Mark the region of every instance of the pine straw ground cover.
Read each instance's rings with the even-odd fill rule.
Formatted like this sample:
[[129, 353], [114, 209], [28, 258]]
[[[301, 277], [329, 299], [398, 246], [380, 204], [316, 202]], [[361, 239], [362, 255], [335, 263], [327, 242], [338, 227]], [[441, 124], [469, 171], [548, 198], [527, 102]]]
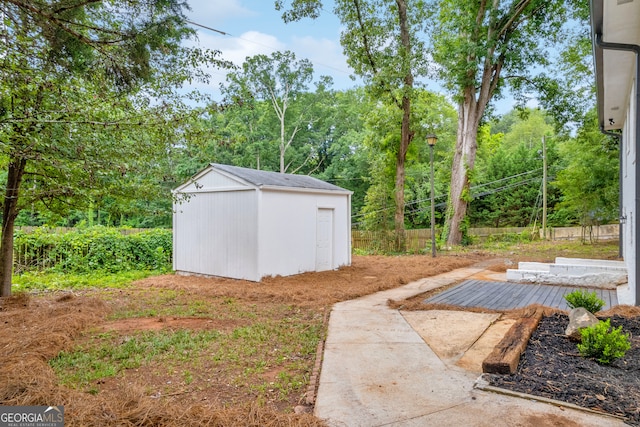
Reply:
[[[234, 280], [167, 275], [141, 280], [124, 289], [106, 289], [71, 292], [61, 291], [30, 295], [22, 294], [0, 300], [0, 405], [64, 405], [66, 426], [282, 426], [319, 426], [325, 424], [310, 414], [305, 396], [316, 359], [316, 351], [324, 336], [328, 312], [334, 303], [402, 285], [415, 280], [469, 265], [485, 258], [477, 253], [461, 256], [441, 256], [436, 259], [426, 256], [354, 256], [352, 266], [333, 271], [265, 279], [261, 284]], [[304, 410], [294, 414], [296, 405]]]

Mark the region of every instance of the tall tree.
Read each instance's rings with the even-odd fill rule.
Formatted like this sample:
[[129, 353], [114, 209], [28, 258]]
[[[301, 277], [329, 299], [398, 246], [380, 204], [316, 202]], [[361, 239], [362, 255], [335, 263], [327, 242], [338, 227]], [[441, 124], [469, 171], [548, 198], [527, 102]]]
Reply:
[[[279, 170], [282, 174], [287, 172], [292, 165], [286, 161], [287, 151], [295, 144], [298, 133], [318, 119], [311, 113], [312, 109], [310, 105], [305, 105], [301, 98], [313, 79], [313, 64], [307, 59], [296, 60], [295, 54], [289, 50], [285, 52], [275, 52], [270, 55], [258, 55], [247, 58], [242, 67], [242, 71], [232, 72], [227, 75], [227, 84], [222, 86], [223, 92], [227, 98], [227, 103], [251, 107], [257, 101], [265, 101], [270, 104], [277, 119], [278, 126]], [[309, 159], [309, 157], [296, 166], [296, 170], [300, 169]], [[320, 85], [324, 86], [329, 82], [325, 81]], [[247, 126], [254, 125], [247, 122]]]
[[469, 174], [475, 167], [478, 129], [493, 97], [500, 96], [507, 77], [517, 82], [533, 81], [535, 70], [548, 65], [550, 55], [545, 48], [556, 41], [562, 27], [567, 19], [565, 2], [561, 0], [442, 0], [431, 4], [439, 9], [433, 28], [434, 58], [440, 66], [441, 77], [448, 89], [453, 93], [458, 104], [458, 129], [455, 154], [453, 158], [447, 227], [447, 244], [459, 244], [462, 239], [462, 225], [470, 199], [469, 188]]
[[[426, 142], [426, 134], [434, 132], [439, 136], [435, 151], [434, 163], [436, 167], [436, 176], [443, 179], [437, 179], [435, 187], [439, 190], [447, 183], [448, 173], [441, 165], [449, 163], [442, 160], [450, 156], [451, 143], [455, 135], [455, 111], [445, 97], [420, 89], [415, 89], [412, 109], [417, 120], [427, 126], [419, 126], [416, 132], [416, 140], [407, 151], [407, 160], [405, 190], [405, 226], [413, 228], [430, 223], [430, 148]], [[365, 120], [364, 144], [372, 167], [368, 179], [371, 183], [366, 196], [366, 204], [362, 211], [363, 227], [370, 229], [380, 229], [387, 230], [394, 220], [395, 206], [394, 192], [396, 157], [395, 149], [400, 138], [400, 130], [397, 125], [402, 112], [392, 105], [372, 102], [372, 106], [363, 116]]]
[[[394, 149], [396, 158], [394, 194], [395, 204], [394, 225], [399, 248], [404, 245], [405, 175], [405, 163], [409, 146], [416, 132], [412, 127], [412, 115], [411, 108], [415, 78], [426, 74], [425, 42], [418, 36], [422, 31], [427, 10], [424, 0], [336, 0], [334, 11], [343, 24], [341, 42], [349, 64], [357, 74], [363, 78], [376, 98], [384, 100], [398, 108], [401, 114], [398, 126], [400, 130], [400, 137]], [[283, 17], [285, 21], [295, 20], [304, 17], [317, 17], [322, 9], [322, 2], [318, 0], [296, 0], [291, 3], [291, 9], [284, 12]], [[280, 10], [285, 7], [285, 2], [276, 0], [276, 8]]]
[[[165, 139], [174, 128], [174, 121], [182, 112], [171, 102], [166, 102], [171, 90], [191, 76], [187, 64], [212, 58], [215, 54], [181, 49], [180, 42], [193, 33], [185, 26], [184, 3], [178, 0], [44, 1], [0, 0], [0, 13], [3, 19], [0, 48], [0, 163], [7, 173], [2, 201], [2, 237], [0, 243], [0, 296], [8, 296], [11, 291], [14, 223], [20, 210], [37, 202], [50, 209], [91, 200], [101, 188], [116, 191], [128, 187], [120, 182], [143, 161], [151, 161], [160, 139]], [[24, 184], [29, 185], [29, 192], [22, 191]], [[134, 130], [147, 124], [146, 131]]]
[[552, 183], [562, 191], [562, 200], [561, 207], [567, 210], [570, 217], [577, 220], [583, 226], [606, 223], [618, 219], [619, 197], [619, 145], [616, 140], [601, 133], [599, 129], [595, 108], [586, 114], [575, 138], [566, 139], [559, 149], [567, 164], [558, 172], [556, 180]]
[[[535, 219], [539, 211], [538, 206], [542, 206], [541, 183], [543, 175], [542, 140], [546, 135], [546, 151], [548, 171], [554, 170], [556, 157], [554, 141], [548, 137], [554, 132], [553, 122], [543, 110], [526, 109], [524, 113], [513, 110], [497, 121], [493, 121], [482, 126], [479, 133], [478, 159], [472, 181], [473, 191], [468, 216], [471, 226], [526, 226]], [[503, 130], [495, 134], [494, 129]]]
[[334, 92], [332, 108], [328, 109], [331, 113], [325, 119], [329, 124], [323, 150], [323, 160], [326, 164], [318, 177], [352, 191], [352, 214], [357, 216], [364, 204], [364, 197], [370, 183], [370, 171], [366, 148], [364, 143], [366, 136], [364, 121], [367, 113], [373, 110], [375, 105], [366, 94], [362, 87], [342, 92]]

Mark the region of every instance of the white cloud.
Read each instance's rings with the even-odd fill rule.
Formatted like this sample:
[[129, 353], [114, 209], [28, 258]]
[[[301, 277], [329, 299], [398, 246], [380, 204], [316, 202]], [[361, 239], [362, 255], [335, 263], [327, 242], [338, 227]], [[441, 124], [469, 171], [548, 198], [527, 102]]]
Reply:
[[292, 41], [292, 45], [290, 49], [294, 51], [299, 59], [306, 58], [312, 61], [314, 65], [314, 69], [318, 74], [343, 76], [347, 77], [350, 73], [345, 56], [343, 55], [341, 46], [335, 41], [324, 38], [320, 39], [308, 36], [303, 37], [293, 37]]
[[205, 31], [198, 31], [199, 47], [208, 49], [221, 51], [223, 60], [230, 61], [239, 66], [244, 62], [247, 57], [262, 54], [268, 55], [275, 51], [285, 50], [287, 47], [274, 36], [256, 31], [249, 31], [244, 33], [237, 37], [218, 35]]
[[[273, 8], [272, 0], [261, 0], [189, 0], [193, 10], [189, 15], [192, 21], [229, 34], [224, 35], [196, 26], [198, 42], [189, 44], [221, 52], [221, 59], [231, 62], [238, 66], [242, 65], [246, 58], [260, 54], [270, 55], [272, 52], [289, 50], [293, 51], [298, 59], [306, 58], [313, 62], [316, 79], [321, 75], [331, 75], [334, 80], [334, 88], [341, 90], [356, 85], [349, 77], [351, 73], [339, 43], [339, 30], [332, 21], [326, 23], [319, 20], [308, 23], [299, 23], [285, 25]], [[211, 76], [210, 85], [194, 85], [194, 88], [213, 95], [215, 99], [220, 99], [219, 84], [225, 82], [226, 70], [206, 69]]]
[[[255, 31], [249, 31], [242, 34], [238, 37], [225, 36], [212, 33], [205, 30], [206, 31], [198, 31], [198, 42], [190, 44], [203, 48], [220, 51], [222, 60], [229, 61], [240, 67], [248, 57], [260, 54], [270, 55], [273, 51], [281, 51], [286, 49], [285, 45], [274, 36]], [[225, 83], [226, 71], [209, 67], [204, 69], [211, 77], [209, 84], [197, 83], [192, 84], [190, 87], [212, 95], [216, 99], [220, 99], [220, 94], [219, 87], [221, 83]]]
[[230, 19], [251, 17], [256, 15], [256, 13], [244, 7], [239, 0], [189, 0], [189, 4], [191, 11], [187, 13], [190, 19], [200, 24], [209, 26], [222, 24]]

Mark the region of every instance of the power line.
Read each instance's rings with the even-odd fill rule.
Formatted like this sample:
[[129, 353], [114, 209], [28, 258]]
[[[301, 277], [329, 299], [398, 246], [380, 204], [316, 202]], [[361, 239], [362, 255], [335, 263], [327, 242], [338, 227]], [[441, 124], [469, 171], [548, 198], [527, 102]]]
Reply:
[[542, 171], [542, 168], [537, 168], [539, 169], [536, 169], [525, 172], [507, 177], [493, 181], [486, 183], [482, 184], [478, 184], [472, 187], [472, 189], [476, 189], [485, 186], [512, 179], [522, 176], [524, 176], [533, 173]]
[[[534, 177], [512, 183], [493, 189], [483, 191], [479, 193], [473, 193], [473, 191], [489, 185], [498, 183], [542, 171], [542, 168], [536, 169], [514, 175], [489, 182], [475, 185], [469, 188], [471, 189], [473, 198], [478, 198], [504, 191], [531, 183], [541, 179], [541, 177]], [[386, 208], [382, 208], [371, 212], [355, 214], [350, 217], [353, 219], [375, 213], [393, 210], [396, 208], [394, 207], [390, 207]], [[430, 200], [430, 198], [425, 198], [412, 201], [406, 204], [405, 207], [413, 205]], [[425, 209], [417, 208], [405, 213], [417, 213], [422, 211]], [[442, 207], [446, 205], [445, 201], [435, 205], [435, 207]], [[442, 194], [435, 197], [436, 200], [446, 196], [446, 194]]]
[[509, 184], [499, 187], [495, 189], [485, 191], [481, 193], [472, 193], [472, 197], [476, 198], [486, 196], [484, 195], [489, 195], [504, 191], [508, 189], [528, 184], [536, 181], [541, 178], [534, 178], [529, 179]]
[[[393, 210], [395, 210], [395, 207], [388, 207], [386, 208], [382, 208], [374, 211], [363, 213], [355, 214], [351, 215], [352, 219], [355, 218], [371, 214], [376, 213]], [[410, 202], [405, 204], [405, 207], [408, 206], [424, 201], [431, 200], [429, 199], [420, 199], [422, 200], [418, 200]], [[435, 199], [439, 199], [443, 197], [446, 197], [446, 194], [442, 194], [437, 196], [436, 195]], [[442, 203], [443, 206], [447, 203]]]
[[206, 26], [202, 24], [197, 23], [190, 20], [186, 20], [186, 22], [199, 27], [212, 31], [219, 33], [219, 34], [233, 37], [232, 35], [223, 31], [215, 29], [211, 27]]

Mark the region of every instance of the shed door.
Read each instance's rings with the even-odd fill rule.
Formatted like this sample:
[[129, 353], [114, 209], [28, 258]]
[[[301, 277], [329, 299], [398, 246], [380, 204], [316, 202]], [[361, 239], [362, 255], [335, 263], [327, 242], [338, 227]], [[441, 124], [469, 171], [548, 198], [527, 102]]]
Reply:
[[332, 270], [333, 266], [333, 209], [319, 208], [317, 214], [316, 239], [316, 271]]

